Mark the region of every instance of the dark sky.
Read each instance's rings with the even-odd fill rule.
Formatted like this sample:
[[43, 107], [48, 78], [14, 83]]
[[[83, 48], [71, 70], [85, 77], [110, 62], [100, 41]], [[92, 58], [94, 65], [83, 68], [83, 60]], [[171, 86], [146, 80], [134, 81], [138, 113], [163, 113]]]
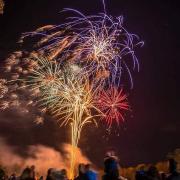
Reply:
[[[155, 162], [163, 159], [168, 152], [172, 151], [176, 148], [180, 147], [180, 118], [179, 114], [180, 110], [180, 82], [179, 70], [180, 66], [180, 26], [179, 22], [180, 14], [180, 5], [178, 5], [178, 0], [153, 0], [149, 1], [131, 0], [107, 0], [107, 12], [115, 16], [122, 15], [124, 16], [125, 25], [129, 31], [139, 35], [145, 42], [144, 48], [138, 49], [137, 54], [140, 64], [140, 73], [133, 73], [134, 79], [134, 89], [130, 91], [129, 99], [133, 110], [131, 114], [132, 117], [127, 117], [127, 121], [119, 131], [119, 136], [111, 135], [107, 141], [101, 137], [106, 133], [100, 128], [94, 131], [94, 128], [88, 127], [83, 131], [83, 137], [80, 145], [82, 149], [92, 161], [98, 164], [102, 161], [103, 155], [107, 148], [111, 147], [115, 149], [120, 156], [123, 165], [133, 165], [144, 162]], [[86, 14], [93, 14], [102, 11], [102, 5], [100, 0], [10, 0], [6, 0], [4, 15], [0, 16], [0, 55], [2, 59], [10, 52], [17, 48], [16, 42], [21, 33], [33, 30], [45, 24], [60, 24], [65, 19], [59, 12], [65, 7], [75, 8]], [[25, 132], [16, 125], [15, 129], [9, 126], [8, 123], [0, 123], [0, 136], [6, 137], [10, 143], [14, 143], [23, 147], [37, 142], [47, 144], [54, 147], [58, 140], [49, 141], [47, 137], [47, 125], [39, 128], [33, 126], [26, 131], [27, 137], [31, 137], [26, 141], [21, 137]], [[51, 131], [48, 130], [48, 133], [51, 138], [59, 138], [62, 142], [63, 136], [58, 134], [57, 128], [51, 127]], [[55, 134], [51, 133], [53, 131], [57, 132]]]

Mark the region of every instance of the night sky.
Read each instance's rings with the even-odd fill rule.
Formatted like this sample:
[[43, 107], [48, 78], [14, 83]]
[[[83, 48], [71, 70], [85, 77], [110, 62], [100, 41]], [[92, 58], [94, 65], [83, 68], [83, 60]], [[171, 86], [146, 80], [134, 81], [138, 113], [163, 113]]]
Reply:
[[[179, 73], [180, 63], [180, 26], [179, 22], [180, 14], [180, 5], [178, 5], [178, 0], [154, 0], [150, 1], [124, 0], [107, 0], [106, 4], [108, 13], [114, 16], [124, 15], [124, 24], [128, 31], [138, 34], [145, 43], [144, 47], [137, 50], [137, 54], [140, 64], [140, 72], [133, 73], [134, 81], [134, 89], [129, 91], [129, 100], [132, 107], [132, 112], [127, 116], [126, 121], [119, 130], [119, 133], [113, 133], [108, 137], [102, 127], [96, 128], [86, 127], [82, 133], [83, 138], [80, 143], [83, 152], [96, 164], [101, 164], [104, 153], [109, 147], [115, 149], [120, 157], [122, 164], [126, 166], [135, 165], [144, 162], [155, 162], [164, 159], [168, 152], [172, 151], [176, 148], [180, 147], [180, 118], [179, 114], [180, 110], [180, 77]], [[3, 61], [7, 54], [19, 48], [16, 43], [21, 33], [34, 30], [39, 27], [48, 24], [61, 24], [64, 20], [64, 16], [59, 13], [63, 8], [68, 7], [74, 8], [79, 10], [86, 14], [95, 14], [103, 10], [101, 0], [6, 0], [5, 5], [4, 14], [0, 16], [0, 60]], [[0, 126], [0, 137], [4, 137], [8, 143], [19, 146], [19, 153], [23, 153], [24, 148], [28, 145], [41, 143], [55, 148], [58, 142], [68, 141], [67, 137], [63, 135], [64, 129], [58, 129], [55, 124], [51, 120], [43, 126], [39, 127], [30, 124], [26, 124], [16, 117], [4, 113]], [[6, 121], [6, 119], [12, 119], [12, 121]]]

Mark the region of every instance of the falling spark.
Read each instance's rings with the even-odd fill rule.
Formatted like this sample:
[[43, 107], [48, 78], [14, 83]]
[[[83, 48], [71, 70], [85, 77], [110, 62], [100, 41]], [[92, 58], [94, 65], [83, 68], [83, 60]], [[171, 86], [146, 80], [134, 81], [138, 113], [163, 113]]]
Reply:
[[34, 121], [37, 125], [41, 125], [44, 124], [44, 118], [40, 116], [37, 116]]
[[2, 111], [8, 108], [9, 106], [9, 102], [7, 101], [1, 101], [0, 104], [0, 110], [2, 110]]

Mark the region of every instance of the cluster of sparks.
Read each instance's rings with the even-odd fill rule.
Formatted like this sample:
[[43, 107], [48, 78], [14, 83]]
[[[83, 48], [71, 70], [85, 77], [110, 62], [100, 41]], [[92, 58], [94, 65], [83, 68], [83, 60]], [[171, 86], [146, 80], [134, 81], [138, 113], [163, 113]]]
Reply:
[[[38, 114], [36, 111], [35, 121], [38, 125], [44, 122], [43, 116], [47, 111], [53, 115], [62, 125], [70, 124], [72, 132], [72, 141], [71, 176], [73, 178], [74, 167], [75, 163], [75, 149], [78, 145], [82, 128], [88, 123], [97, 122], [98, 117], [106, 122], [108, 127], [111, 127], [115, 121], [119, 125], [121, 121], [124, 121], [123, 113], [130, 109], [127, 99], [127, 95], [123, 93], [121, 86], [123, 84], [122, 77], [126, 72], [130, 80], [131, 88], [133, 87], [132, 72], [135, 68], [139, 69], [139, 64], [134, 52], [136, 47], [143, 44], [136, 35], [128, 33], [123, 26], [123, 17], [121, 16], [114, 19], [105, 13], [97, 15], [87, 16], [76, 10], [72, 9], [65, 9], [64, 12], [77, 13], [76, 17], [69, 17], [70, 21], [60, 25], [48, 25], [40, 28], [33, 32], [25, 33], [20, 40], [21, 43], [28, 37], [37, 37], [38, 39], [34, 47], [35, 52], [29, 53], [27, 57], [23, 57], [23, 52], [17, 52], [12, 55], [5, 62], [4, 69], [10, 80], [0, 79], [0, 109], [4, 110], [12, 106], [19, 106], [27, 107], [25, 110], [29, 111], [28, 107], [35, 107], [38, 106]], [[27, 97], [27, 93], [31, 94]]]
[[3, 67], [1, 67], [2, 71], [5, 73], [1, 74], [0, 85], [0, 111], [4, 111], [9, 109], [16, 112], [21, 116], [27, 116], [27, 114], [29, 114], [33, 117], [34, 121], [38, 124], [42, 124], [44, 120], [45, 111], [44, 108], [38, 107], [37, 109], [36, 105], [38, 101], [38, 98], [40, 93], [37, 88], [33, 89], [28, 87], [26, 82], [22, 80], [24, 77], [28, 77], [37, 67], [36, 61], [32, 60], [31, 56], [25, 52], [19, 51], [17, 51], [13, 53], [5, 60]]
[[79, 66], [79, 74], [80, 78], [82, 75], [87, 76], [91, 79], [92, 78], [97, 81], [101, 81], [104, 87], [112, 85], [119, 86], [122, 84], [121, 79], [122, 75], [127, 73], [129, 76], [131, 87], [133, 87], [133, 80], [131, 70], [139, 69], [139, 65], [138, 60], [135, 54], [135, 48], [138, 46], [142, 46], [144, 42], [140, 41], [137, 35], [129, 33], [123, 26], [123, 17], [112, 18], [106, 14], [102, 13], [98, 15], [86, 16], [80, 12], [76, 10], [67, 8], [62, 12], [76, 13], [78, 16], [69, 17], [68, 19], [73, 20], [60, 25], [49, 25], [42, 27], [38, 29], [34, 32], [24, 33], [21, 39], [21, 43], [27, 36], [37, 36], [41, 38], [37, 43], [35, 47], [40, 53], [45, 54], [51, 60], [54, 58], [62, 63], [66, 63], [73, 64]]
[[123, 94], [123, 90], [121, 88], [118, 92], [118, 89], [114, 87], [112, 87], [105, 91], [106, 90], [103, 90], [101, 91], [97, 99], [97, 106], [104, 112], [104, 116], [100, 117], [105, 119], [109, 127], [111, 127], [111, 126], [114, 121], [114, 120], [117, 122], [118, 126], [121, 120], [124, 121], [124, 118], [122, 112], [125, 111], [129, 110], [129, 105], [127, 101], [127, 95], [125, 94]]

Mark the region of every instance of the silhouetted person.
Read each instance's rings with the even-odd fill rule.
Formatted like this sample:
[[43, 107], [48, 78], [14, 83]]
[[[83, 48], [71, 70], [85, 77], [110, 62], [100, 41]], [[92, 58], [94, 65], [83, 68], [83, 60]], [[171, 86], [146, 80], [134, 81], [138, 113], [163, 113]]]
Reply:
[[150, 166], [147, 172], [147, 176], [148, 180], [160, 180], [160, 176], [158, 171], [156, 167], [154, 166]]
[[31, 168], [27, 167], [26, 167], [23, 171], [20, 177], [20, 180], [32, 180], [31, 175]]
[[43, 180], [43, 176], [42, 175], [39, 179], [39, 180]]
[[52, 169], [53, 170], [51, 167], [50, 169], [48, 169], [46, 180], [54, 180], [52, 173]]
[[167, 178], [166, 177], [166, 173], [162, 172], [164, 173], [161, 173], [161, 180], [166, 180]]
[[167, 180], [180, 180], [180, 175], [177, 171], [177, 163], [174, 159], [170, 159], [169, 162], [169, 177], [168, 175]]
[[5, 178], [6, 173], [5, 172], [1, 167], [0, 169], [0, 180]]
[[95, 173], [92, 169], [91, 171], [91, 167], [90, 164], [86, 164], [88, 165], [85, 165], [85, 174], [86, 180], [97, 180], [97, 173]]
[[3, 180], [9, 180], [8, 175], [6, 173]]
[[140, 171], [136, 171], [135, 178], [137, 180], [147, 180], [148, 178], [147, 177], [147, 173], [143, 170], [138, 170]]
[[119, 169], [118, 158], [116, 156], [107, 154], [107, 155], [104, 161], [104, 173], [105, 173], [102, 178], [102, 180], [119, 180]]
[[79, 164], [78, 171], [78, 176], [74, 179], [77, 180], [86, 180], [85, 171], [85, 165], [83, 164]]
[[32, 180], [35, 180], [36, 179], [35, 166], [33, 164], [30, 169], [31, 170], [30, 173], [30, 178], [32, 178]]
[[67, 176], [67, 172], [66, 169], [62, 169], [61, 171], [62, 177], [63, 180], [68, 180]]
[[145, 170], [145, 166], [143, 165], [144, 166], [140, 166], [139, 170], [136, 171], [135, 178], [137, 180], [147, 180], [147, 172]]
[[10, 176], [9, 180], [16, 180], [17, 178], [16, 179], [16, 174], [14, 173]]

